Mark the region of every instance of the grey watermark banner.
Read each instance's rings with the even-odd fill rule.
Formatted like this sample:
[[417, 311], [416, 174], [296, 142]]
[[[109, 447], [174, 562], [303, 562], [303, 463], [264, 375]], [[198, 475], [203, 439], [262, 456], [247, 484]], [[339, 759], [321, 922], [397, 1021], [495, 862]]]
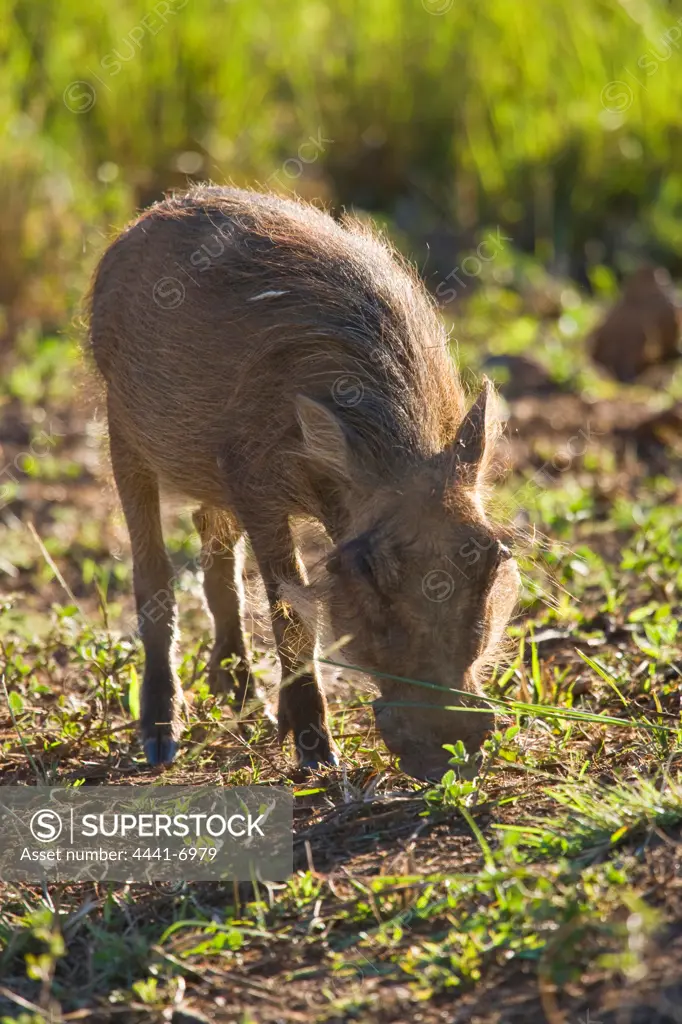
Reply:
[[0, 786], [0, 880], [27, 882], [44, 881], [62, 882], [112, 880], [140, 882], [207, 880], [285, 880], [293, 871], [293, 796], [288, 789], [277, 787], [104, 786], [72, 788], [53, 787]]

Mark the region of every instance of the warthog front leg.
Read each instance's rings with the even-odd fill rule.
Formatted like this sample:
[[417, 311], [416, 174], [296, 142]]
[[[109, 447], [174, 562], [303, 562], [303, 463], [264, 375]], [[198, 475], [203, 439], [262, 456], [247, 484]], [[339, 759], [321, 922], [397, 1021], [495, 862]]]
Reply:
[[145, 665], [141, 696], [141, 737], [148, 762], [153, 765], [171, 762], [175, 756], [182, 727], [180, 714], [185, 701], [172, 664], [172, 658], [175, 635], [175, 604], [172, 582], [172, 568], [164, 544], [161, 525], [158, 483], [155, 475], [119, 431], [110, 409], [109, 426], [112, 466], [130, 537], [133, 561], [134, 588], [139, 628], [145, 652]]
[[287, 582], [301, 586], [306, 582], [303, 568], [298, 559], [288, 522], [284, 521], [277, 530], [269, 526], [267, 531], [246, 527], [265, 587], [271, 611], [274, 634], [282, 667], [282, 685], [279, 696], [278, 721], [280, 743], [284, 741], [289, 733], [293, 732], [298, 764], [302, 767], [316, 769], [322, 764], [338, 764], [327, 722], [326, 702], [313, 661], [315, 649], [315, 637], [294, 610], [281, 596], [281, 584]]
[[[201, 563], [204, 575], [204, 590], [207, 604], [214, 621], [215, 641], [209, 662], [208, 681], [212, 694], [235, 693], [237, 706], [241, 707], [255, 695], [244, 638], [242, 620], [244, 599], [242, 578], [243, 570], [243, 554], [240, 548], [240, 530], [229, 516], [223, 512], [202, 507], [192, 517], [202, 542]], [[221, 663], [232, 656], [239, 660], [232, 668], [224, 667]]]

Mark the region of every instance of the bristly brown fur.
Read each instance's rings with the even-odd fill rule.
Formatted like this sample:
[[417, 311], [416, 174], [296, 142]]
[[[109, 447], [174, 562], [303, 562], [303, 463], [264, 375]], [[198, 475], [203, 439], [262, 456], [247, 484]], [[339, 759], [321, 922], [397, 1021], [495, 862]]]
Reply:
[[[176, 492], [200, 506], [198, 523], [205, 547], [220, 527], [234, 540], [247, 532], [266, 585], [285, 673], [313, 656], [315, 639], [295, 611], [282, 609], [280, 582], [293, 593], [305, 583], [290, 537], [289, 516], [311, 516], [323, 523], [337, 550], [328, 563], [328, 610], [336, 632], [355, 635], [355, 661], [373, 669], [476, 690], [472, 665], [492, 642], [493, 596], [506, 590], [497, 579], [499, 543], [483, 511], [481, 482], [494, 449], [487, 385], [468, 413], [440, 317], [415, 271], [382, 239], [352, 218], [341, 224], [312, 205], [242, 190], [203, 185], [150, 207], [117, 238], [100, 262], [90, 295], [90, 349], [106, 385], [113, 468], [132, 539], [138, 608], [167, 581], [158, 510], [158, 487]], [[164, 752], [177, 735], [178, 686], [169, 658], [174, 622], [172, 606], [159, 625], [141, 621], [147, 661], [143, 698], [143, 736]], [[217, 653], [245, 656], [240, 625], [239, 586], [235, 588], [231, 545], [206, 575], [207, 598], [216, 623]], [[322, 760], [331, 749], [317, 679], [310, 674], [280, 699], [280, 730], [293, 729], [302, 761], [301, 730], [317, 731]], [[447, 606], [425, 593], [424, 579], [436, 570], [458, 581]], [[470, 715], [452, 728], [474, 739], [483, 733], [485, 715]], [[443, 725], [424, 715], [426, 733], [435, 738]], [[386, 739], [395, 727], [400, 715], [384, 716]], [[419, 735], [419, 717], [411, 713], [412, 735]], [[170, 716], [171, 726], [163, 731], [161, 714]], [[449, 636], [456, 621], [460, 641]]]
[[[196, 401], [196, 421], [204, 431], [203, 413], [212, 395], [222, 389], [219, 404], [268, 408], [268, 433], [274, 448], [293, 440], [285, 395], [300, 389], [331, 406], [361, 444], [368, 458], [388, 464], [439, 452], [453, 439], [464, 412], [465, 397], [448, 352], [446, 334], [431, 299], [410, 266], [364, 225], [349, 218], [342, 226], [311, 205], [245, 191], [198, 186], [185, 195], [166, 199], [147, 210], [122, 233], [103, 258], [93, 284], [91, 300], [92, 352], [105, 377], [115, 340], [131, 333], [154, 340], [157, 389], [187, 384], [186, 404]], [[201, 332], [204, 350], [198, 357], [197, 375], [178, 382], [177, 347], [183, 345], [189, 318]], [[118, 361], [117, 383], [129, 399], [139, 389], [135, 357]], [[185, 295], [177, 309], [161, 309], [153, 303], [154, 285], [167, 283]], [[248, 317], [247, 336], [258, 336], [258, 345], [246, 341], [236, 361], [223, 342], [227, 333], [237, 332]], [[262, 446], [242, 435], [224, 457], [252, 461]], [[228, 365], [230, 392], [225, 392], [225, 371], [212, 381], [206, 377], [206, 366], [216, 367], [217, 358]], [[363, 400], [355, 405], [352, 400], [357, 389], [363, 390]], [[259, 294], [283, 293], [257, 300]], [[281, 366], [282, 376], [271, 371]]]

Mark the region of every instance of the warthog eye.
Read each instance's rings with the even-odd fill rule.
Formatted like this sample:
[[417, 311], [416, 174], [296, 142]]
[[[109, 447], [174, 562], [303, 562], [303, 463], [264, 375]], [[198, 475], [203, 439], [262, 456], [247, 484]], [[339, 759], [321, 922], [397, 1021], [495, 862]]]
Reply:
[[327, 560], [326, 568], [329, 573], [334, 574], [352, 573], [361, 575], [371, 579], [373, 575], [371, 559], [371, 543], [368, 535], [362, 535], [334, 549]]
[[371, 585], [375, 592], [383, 596], [395, 585], [396, 569], [391, 559], [386, 557], [386, 551], [376, 543], [374, 531], [368, 531], [336, 548], [330, 555], [326, 563], [327, 570], [330, 574], [345, 576], [349, 578], [362, 579]]

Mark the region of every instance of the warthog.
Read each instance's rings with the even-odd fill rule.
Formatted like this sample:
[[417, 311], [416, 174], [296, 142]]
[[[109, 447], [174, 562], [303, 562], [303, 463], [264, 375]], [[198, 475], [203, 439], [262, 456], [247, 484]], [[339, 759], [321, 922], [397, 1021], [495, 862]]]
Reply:
[[[182, 495], [197, 507], [194, 519], [205, 553], [204, 593], [215, 624], [215, 644], [208, 668], [212, 691], [220, 694], [236, 683], [238, 702], [254, 694], [242, 626], [240, 536], [247, 534], [266, 589], [285, 685], [280, 690], [278, 718], [280, 740], [293, 733], [300, 766], [337, 763], [315, 660], [318, 617], [337, 638], [350, 637], [343, 652], [348, 662], [375, 676], [381, 696], [374, 706], [378, 731], [409, 773], [428, 778], [448, 764], [441, 745], [461, 739], [473, 751], [495, 720], [478, 693], [478, 673], [506, 625], [519, 586], [516, 564], [483, 510], [481, 479], [492, 449], [487, 382], [469, 411], [448, 351], [446, 333], [422, 284], [390, 248], [359, 223], [340, 224], [316, 208], [270, 195], [206, 185], [157, 203], [125, 229], [100, 260], [90, 299], [91, 352], [105, 381], [112, 466], [131, 538], [139, 626], [145, 651], [140, 730], [150, 764], [170, 763], [178, 747], [183, 697], [173, 665], [175, 622], [171, 570], [160, 527], [160, 490]], [[309, 583], [293, 542], [289, 521], [300, 516], [321, 522], [334, 547]], [[232, 655], [238, 659], [236, 671], [221, 664]]]

